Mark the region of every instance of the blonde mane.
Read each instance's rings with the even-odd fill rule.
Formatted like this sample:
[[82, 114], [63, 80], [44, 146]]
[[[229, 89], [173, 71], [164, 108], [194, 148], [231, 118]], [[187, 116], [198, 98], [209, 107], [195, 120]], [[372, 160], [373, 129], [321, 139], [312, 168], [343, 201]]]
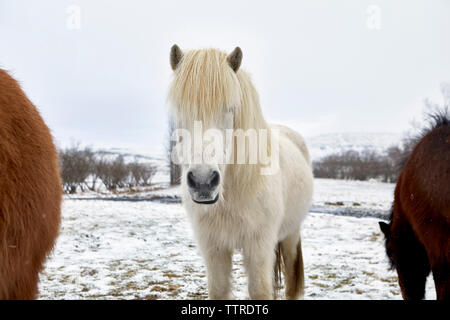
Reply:
[[178, 125], [185, 126], [195, 120], [207, 122], [215, 118], [218, 113], [230, 108], [234, 109], [235, 118], [234, 129], [254, 129], [269, 128], [261, 112], [258, 94], [251, 81], [250, 77], [244, 70], [240, 69], [235, 73], [228, 64], [226, 52], [215, 49], [202, 49], [200, 50], [191, 50], [183, 53], [183, 57], [174, 73], [174, 78], [170, 88], [168, 98], [182, 122]]
[[[234, 110], [234, 130], [263, 129], [269, 130], [269, 126], [263, 116], [259, 101], [259, 96], [248, 73], [240, 68], [237, 72], [233, 71], [228, 62], [226, 53], [215, 48], [185, 51], [174, 73], [174, 78], [170, 89], [168, 98], [175, 109], [173, 115], [178, 128], [190, 128], [194, 121], [201, 121], [205, 124], [214, 123], [215, 117], [228, 108]], [[245, 151], [246, 164], [237, 164], [237, 153], [234, 154], [234, 164], [230, 165], [227, 174], [231, 176], [224, 188], [224, 197], [228, 196], [228, 189], [230, 181], [238, 181], [249, 187], [260, 183], [261, 177], [260, 172], [262, 164], [248, 164], [249, 148], [249, 142], [246, 142]], [[267, 155], [271, 153], [271, 142], [267, 141]], [[246, 194], [250, 194], [256, 189], [250, 188]], [[237, 150], [237, 138], [234, 142], [235, 150]]]

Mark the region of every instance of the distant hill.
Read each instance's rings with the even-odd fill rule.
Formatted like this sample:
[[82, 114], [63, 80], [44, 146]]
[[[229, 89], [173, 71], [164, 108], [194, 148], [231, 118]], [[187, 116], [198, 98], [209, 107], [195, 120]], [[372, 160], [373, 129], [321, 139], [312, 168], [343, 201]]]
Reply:
[[[366, 149], [382, 153], [389, 147], [393, 145], [400, 145], [402, 138], [402, 134], [398, 133], [328, 133], [306, 138], [307, 143], [312, 159], [316, 160], [330, 154], [347, 151], [348, 150], [362, 151]], [[109, 155], [113, 156], [121, 154], [128, 161], [136, 160], [140, 162], [150, 162], [155, 164], [167, 171], [167, 160], [164, 147], [156, 148], [139, 149], [133, 148], [93, 148], [97, 151], [105, 155]]]
[[335, 153], [343, 152], [349, 150], [362, 151], [367, 149], [368, 150], [375, 151], [381, 153], [385, 151], [389, 147], [393, 145], [400, 145], [403, 135], [399, 133], [332, 133], [328, 134], [323, 134], [307, 138], [306, 139], [312, 160], [316, 160], [328, 155]]

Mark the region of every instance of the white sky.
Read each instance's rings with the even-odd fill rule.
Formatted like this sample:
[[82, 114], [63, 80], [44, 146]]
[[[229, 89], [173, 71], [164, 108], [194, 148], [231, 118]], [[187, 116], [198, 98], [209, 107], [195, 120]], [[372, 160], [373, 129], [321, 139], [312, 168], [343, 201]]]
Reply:
[[[264, 114], [268, 120], [289, 124], [306, 136], [337, 132], [402, 132], [409, 128], [411, 120], [421, 118], [424, 98], [438, 95], [440, 82], [450, 82], [450, 1], [443, 0], [399, 1], [362, 0], [260, 1], [163, 1], [87, 0], [83, 1], [47, 0], [0, 0], [0, 67], [9, 70], [22, 84], [27, 94], [39, 109], [60, 145], [75, 141], [94, 146], [149, 147], [161, 145], [166, 134], [166, 119], [165, 100], [171, 73], [169, 62], [169, 49], [175, 42], [182, 48], [217, 47], [231, 52], [235, 46], [240, 46], [244, 54], [242, 67], [251, 73], [260, 95]], [[67, 27], [69, 5], [77, 5], [81, 10], [81, 30], [72, 30]], [[379, 30], [367, 27], [374, 16], [367, 11], [371, 4], [380, 9]]]

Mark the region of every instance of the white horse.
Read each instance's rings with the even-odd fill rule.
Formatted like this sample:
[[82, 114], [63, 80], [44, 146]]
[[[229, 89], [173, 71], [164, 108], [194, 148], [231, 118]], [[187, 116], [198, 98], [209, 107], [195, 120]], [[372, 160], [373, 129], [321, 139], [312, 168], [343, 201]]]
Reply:
[[[274, 299], [274, 270], [282, 267], [286, 286], [285, 293], [287, 299], [298, 299], [304, 292], [304, 276], [300, 232], [300, 226], [308, 211], [311, 202], [313, 189], [313, 178], [308, 150], [302, 137], [296, 132], [286, 127], [270, 125], [265, 121], [260, 107], [258, 95], [247, 73], [239, 68], [242, 60], [242, 51], [238, 46], [230, 55], [215, 49], [205, 49], [182, 52], [176, 44], [171, 48], [170, 60], [174, 75], [168, 98], [176, 126], [194, 132], [195, 121], [200, 121], [205, 129], [215, 128], [223, 132], [230, 130], [247, 132], [251, 129], [259, 131], [278, 132], [278, 139], [269, 141], [265, 147], [268, 155], [277, 151], [279, 157], [270, 161], [278, 161], [279, 169], [271, 174], [261, 174], [265, 164], [259, 163], [238, 164], [230, 158], [236, 159], [236, 150], [222, 163], [190, 163], [183, 165], [182, 182], [184, 206], [191, 220], [199, 246], [206, 263], [208, 279], [208, 293], [210, 299], [231, 299], [231, 287], [232, 256], [234, 249], [242, 249], [248, 277], [248, 291], [251, 299]], [[253, 145], [248, 141], [244, 146], [245, 159], [249, 160]], [[235, 148], [238, 143], [234, 139], [232, 144]]]

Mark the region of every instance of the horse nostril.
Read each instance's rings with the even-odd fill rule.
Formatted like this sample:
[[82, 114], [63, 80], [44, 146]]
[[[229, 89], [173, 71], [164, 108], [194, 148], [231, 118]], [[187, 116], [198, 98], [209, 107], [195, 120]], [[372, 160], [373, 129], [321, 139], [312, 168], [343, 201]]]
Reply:
[[194, 188], [196, 187], [196, 183], [194, 179], [194, 175], [193, 175], [192, 171], [189, 171], [187, 175], [187, 183], [189, 187]]
[[212, 177], [209, 184], [211, 188], [213, 188], [217, 186], [219, 184], [220, 180], [220, 175], [218, 171], [214, 171], [212, 175]]

